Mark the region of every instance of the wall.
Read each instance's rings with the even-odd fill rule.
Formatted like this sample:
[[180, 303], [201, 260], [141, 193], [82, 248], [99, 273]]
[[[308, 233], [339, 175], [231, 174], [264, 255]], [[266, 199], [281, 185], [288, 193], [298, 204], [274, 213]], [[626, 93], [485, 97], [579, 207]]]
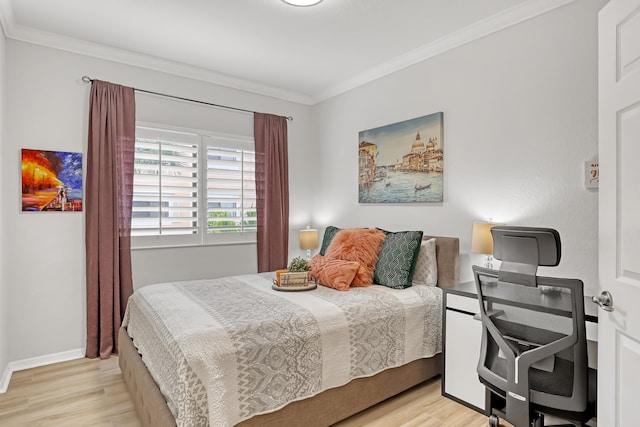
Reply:
[[[585, 190], [583, 162], [597, 158], [597, 12], [605, 0], [589, 0], [577, 2], [455, 49], [314, 106], [322, 163], [314, 199], [314, 224], [320, 228], [329, 224], [340, 226], [377, 226], [392, 230], [420, 229], [430, 234], [457, 236], [461, 239], [461, 280], [472, 280], [470, 264], [482, 262], [481, 256], [469, 253], [472, 221], [491, 219], [514, 225], [555, 227], [562, 236], [563, 254], [561, 265], [549, 273], [582, 278], [588, 293], [597, 289], [597, 191]], [[439, 111], [444, 112], [444, 148], [445, 152], [444, 203], [405, 205], [358, 204], [357, 172], [358, 132]]]
[[[8, 349], [8, 336], [9, 326], [8, 307], [9, 307], [6, 289], [7, 285], [5, 278], [5, 247], [6, 243], [5, 232], [5, 212], [0, 208], [0, 392], [3, 392], [7, 385], [9, 356]], [[5, 122], [4, 118], [5, 112], [5, 98], [6, 42], [5, 37], [0, 24], [0, 164], [3, 164], [5, 156]], [[0, 197], [0, 206], [6, 206], [7, 198], [5, 190]], [[0, 172], [0, 188], [5, 188], [5, 180], [2, 172]]]
[[[297, 250], [297, 231], [309, 222], [310, 195], [307, 190], [312, 176], [302, 162], [309, 139], [310, 107], [130, 66], [20, 42], [9, 40], [7, 46], [7, 104], [12, 108], [6, 112], [7, 128], [2, 165], [6, 181], [4, 213], [7, 224], [6, 239], [11, 249], [4, 256], [11, 328], [8, 332], [9, 360], [14, 361], [85, 348], [85, 292], [84, 213], [20, 213], [20, 148], [31, 148], [82, 152], [86, 154], [89, 87], [80, 81], [83, 75], [120, 84], [253, 110], [295, 116], [289, 131], [291, 194], [291, 234], [290, 245], [294, 254]], [[216, 276], [256, 271], [255, 244], [182, 249], [140, 250], [133, 253], [135, 287], [158, 281]], [[137, 120], [153, 121], [172, 120], [172, 124], [206, 129], [226, 123], [232, 127], [250, 123], [251, 116], [228, 113], [146, 95], [137, 97]]]

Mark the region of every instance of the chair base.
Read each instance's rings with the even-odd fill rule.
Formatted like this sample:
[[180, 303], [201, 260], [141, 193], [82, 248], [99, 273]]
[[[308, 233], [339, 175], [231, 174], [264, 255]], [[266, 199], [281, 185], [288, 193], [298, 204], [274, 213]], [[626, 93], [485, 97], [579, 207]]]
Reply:
[[[514, 426], [517, 427], [588, 427], [585, 421], [573, 420], [568, 419], [569, 423], [559, 424], [545, 424], [545, 415], [554, 418], [554, 416], [542, 411], [534, 409], [533, 408], [530, 421], [527, 426]], [[505, 402], [504, 397], [494, 391], [489, 387], [492, 392], [490, 398], [490, 413], [488, 422], [490, 427], [498, 427], [501, 418], [507, 420], [505, 409]]]
[[[530, 422], [530, 427], [583, 427], [588, 425], [582, 423], [578, 424], [562, 424], [544, 425], [544, 414], [537, 414], [540, 415]], [[491, 414], [488, 421], [489, 427], [500, 427], [500, 417], [495, 414]]]

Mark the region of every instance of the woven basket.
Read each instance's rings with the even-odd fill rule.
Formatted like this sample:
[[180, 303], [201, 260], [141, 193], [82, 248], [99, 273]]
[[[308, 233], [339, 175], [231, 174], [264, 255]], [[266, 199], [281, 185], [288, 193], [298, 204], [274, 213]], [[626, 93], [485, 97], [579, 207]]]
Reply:
[[308, 272], [291, 272], [289, 273], [282, 273], [280, 276], [280, 286], [285, 287], [291, 287], [304, 286], [308, 285]]

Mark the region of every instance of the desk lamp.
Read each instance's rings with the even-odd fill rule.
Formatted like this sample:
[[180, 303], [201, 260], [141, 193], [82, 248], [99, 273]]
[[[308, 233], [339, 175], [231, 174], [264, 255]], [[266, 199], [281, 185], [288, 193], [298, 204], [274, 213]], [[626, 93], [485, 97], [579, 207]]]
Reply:
[[318, 248], [318, 233], [317, 229], [311, 229], [308, 225], [305, 230], [300, 230], [299, 232], [300, 248], [307, 251], [307, 260], [309, 261], [311, 257], [311, 250]]
[[473, 222], [471, 253], [485, 254], [486, 257], [483, 267], [493, 269], [492, 259], [493, 261], [493, 239], [490, 231], [494, 226], [505, 225], [501, 224], [488, 222]]

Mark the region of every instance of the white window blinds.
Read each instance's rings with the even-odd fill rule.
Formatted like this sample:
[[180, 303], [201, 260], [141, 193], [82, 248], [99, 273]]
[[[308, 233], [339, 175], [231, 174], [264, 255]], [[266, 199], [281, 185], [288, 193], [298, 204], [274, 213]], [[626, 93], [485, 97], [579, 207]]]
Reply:
[[226, 135], [204, 135], [197, 133], [138, 126], [136, 132], [132, 234], [135, 246], [193, 244], [255, 240], [256, 224], [255, 160], [252, 139]]
[[[256, 199], [255, 176], [255, 152], [243, 150], [231, 141], [224, 141], [214, 138], [207, 138], [207, 233], [244, 232], [256, 232]], [[237, 148], [231, 148], [234, 144]]]

